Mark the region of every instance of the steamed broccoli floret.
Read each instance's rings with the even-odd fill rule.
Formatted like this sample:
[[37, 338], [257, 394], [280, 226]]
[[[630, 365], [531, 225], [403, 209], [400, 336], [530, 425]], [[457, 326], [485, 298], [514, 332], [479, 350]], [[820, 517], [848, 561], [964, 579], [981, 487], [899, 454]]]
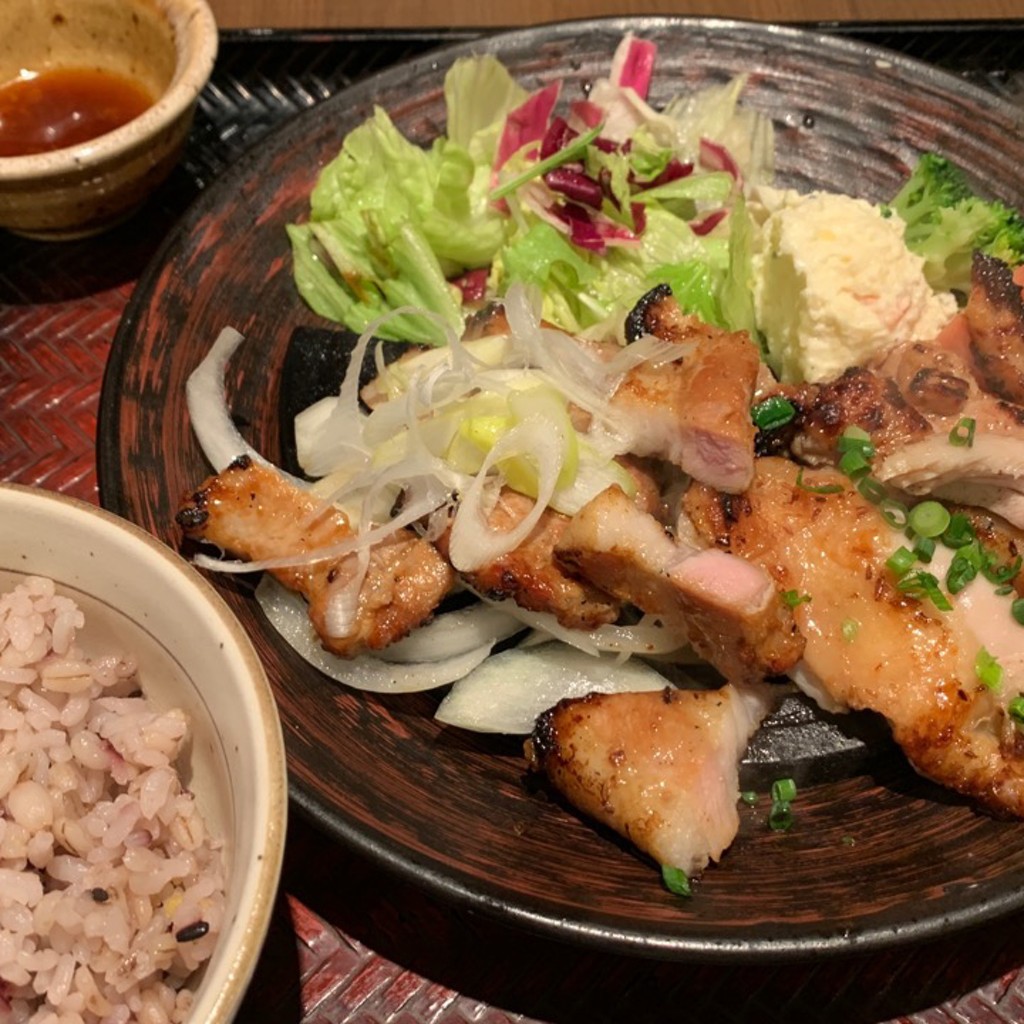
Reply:
[[969, 291], [972, 253], [979, 249], [1014, 266], [1024, 262], [1024, 220], [1018, 212], [998, 202], [985, 200], [975, 194], [962, 170], [946, 158], [933, 153], [926, 153], [920, 158], [911, 175], [885, 209], [898, 215], [905, 222], [905, 240], [909, 249], [924, 258], [924, 274], [930, 285], [937, 290]]

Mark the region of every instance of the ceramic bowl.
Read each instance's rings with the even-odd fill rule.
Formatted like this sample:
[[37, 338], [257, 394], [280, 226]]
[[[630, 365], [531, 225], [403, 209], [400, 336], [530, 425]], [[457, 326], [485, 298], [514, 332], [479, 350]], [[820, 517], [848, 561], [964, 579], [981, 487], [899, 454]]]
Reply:
[[217, 52], [217, 26], [206, 0], [0, 0], [0, 85], [55, 69], [100, 69], [132, 79], [156, 100], [153, 105], [125, 124], [85, 142], [36, 154], [0, 156], [0, 226], [21, 234], [44, 239], [78, 238], [103, 231], [129, 216], [169, 174], [178, 161], [189, 131], [198, 97], [209, 78]]
[[194, 794], [208, 831], [223, 840], [227, 882], [224, 924], [211, 958], [198, 975], [189, 1024], [223, 1024], [233, 1019], [252, 974], [268, 928], [282, 864], [287, 808], [285, 755], [277, 709], [260, 660], [240, 624], [211, 585], [179, 555], [141, 529], [94, 506], [50, 492], [13, 485], [0, 485], [0, 592], [6, 592], [27, 575], [48, 576], [81, 607], [87, 620], [77, 639], [89, 654], [129, 649], [138, 659], [140, 684], [147, 699], [157, 707], [182, 707], [189, 719], [190, 736], [176, 767]]

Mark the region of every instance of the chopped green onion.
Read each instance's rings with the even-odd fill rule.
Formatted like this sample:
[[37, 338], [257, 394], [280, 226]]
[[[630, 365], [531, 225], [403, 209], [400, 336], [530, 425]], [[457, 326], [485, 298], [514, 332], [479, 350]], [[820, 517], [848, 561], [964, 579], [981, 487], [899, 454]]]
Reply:
[[792, 827], [793, 821], [793, 816], [790, 802], [785, 801], [775, 801], [772, 805], [768, 819], [769, 828], [773, 831], [787, 831]]
[[669, 891], [676, 895], [686, 897], [692, 896], [692, 889], [690, 881], [686, 873], [679, 868], [663, 865], [662, 870], [663, 881]]
[[796, 486], [801, 489], [816, 494], [830, 494], [841, 493], [845, 490], [841, 484], [812, 485], [804, 484], [803, 479], [804, 470], [802, 466], [798, 473], [796, 481]]
[[930, 573], [919, 570], [903, 577], [897, 584], [898, 589], [910, 596], [920, 600], [925, 598], [930, 599], [937, 609], [943, 611], [952, 611], [952, 606], [945, 594], [940, 590], [937, 578]]
[[848, 618], [841, 623], [841, 632], [844, 640], [848, 643], [852, 642], [859, 632], [860, 624], [856, 619]]
[[917, 559], [925, 563], [930, 563], [935, 551], [936, 544], [934, 539], [928, 537], [916, 536], [914, 539], [913, 551]]
[[604, 126], [602, 123], [580, 135], [563, 148], [550, 156], [532, 165], [525, 171], [491, 191], [489, 198], [492, 202], [505, 197], [518, 189], [529, 181], [541, 177], [556, 167], [579, 158], [590, 144], [598, 137]]
[[975, 672], [981, 682], [990, 690], [997, 690], [1001, 684], [1003, 669], [999, 662], [982, 646], [977, 655], [975, 661]]
[[917, 560], [915, 553], [904, 546], [899, 546], [889, 557], [886, 561], [886, 567], [892, 571], [897, 577], [902, 577], [907, 573]]
[[778, 801], [791, 802], [796, 798], [797, 792], [796, 782], [790, 777], [786, 777], [775, 780], [772, 784], [771, 793], [773, 801]]
[[976, 546], [972, 544], [959, 549], [951, 561], [946, 577], [946, 587], [952, 595], [958, 593], [978, 575], [979, 566], [976, 558], [972, 556]]
[[748, 790], [741, 792], [740, 797], [743, 802], [744, 803], [751, 806], [757, 803], [758, 797], [756, 792], [751, 790]]
[[1016, 598], [1011, 605], [1011, 615], [1018, 624], [1024, 625], [1024, 598]]
[[976, 424], [975, 418], [967, 417], [963, 417], [950, 432], [948, 436], [949, 444], [960, 447], [972, 447], [974, 439]]
[[879, 502], [880, 513], [887, 524], [900, 530], [908, 524], [908, 511], [905, 505], [897, 500], [886, 497]]
[[946, 530], [950, 524], [951, 516], [948, 510], [939, 501], [927, 500], [916, 505], [909, 513], [908, 525], [919, 537], [932, 538], [941, 536]]
[[944, 545], [950, 548], [961, 548], [975, 541], [975, 533], [970, 521], [966, 516], [960, 513], [953, 514], [948, 527], [943, 533], [941, 538]]
[[1011, 583], [999, 585], [994, 591], [995, 595], [1000, 596], [1007, 596], [1015, 590]]
[[886, 496], [886, 492], [884, 486], [874, 478], [866, 475], [857, 482], [857, 488], [860, 494], [868, 501], [873, 504], [879, 504]]
[[837, 442], [837, 450], [841, 453], [852, 451], [857, 451], [869, 459], [875, 455], [875, 448], [869, 434], [865, 430], [855, 425], [846, 428]]
[[761, 430], [774, 430], [787, 424], [793, 420], [796, 415], [796, 409], [789, 400], [781, 396], [773, 396], [764, 400], [751, 410], [752, 422]]
[[856, 479], [870, 471], [871, 465], [869, 461], [860, 450], [852, 449], [845, 452], [841, 457], [838, 464], [840, 471], [852, 479]]
[[796, 589], [791, 589], [783, 592], [782, 596], [783, 600], [790, 608], [794, 608], [801, 604], [810, 602], [812, 599], [809, 594], [800, 594]]
[[1008, 702], [1007, 710], [1010, 717], [1019, 725], [1024, 725], [1024, 696], [1019, 695]]
[[981, 571], [987, 580], [997, 585], [1002, 585], [1008, 583], [1015, 578], [1024, 563], [1024, 559], [1018, 555], [1013, 562], [998, 566], [993, 566], [994, 558], [986, 560], [986, 564], [981, 567]]

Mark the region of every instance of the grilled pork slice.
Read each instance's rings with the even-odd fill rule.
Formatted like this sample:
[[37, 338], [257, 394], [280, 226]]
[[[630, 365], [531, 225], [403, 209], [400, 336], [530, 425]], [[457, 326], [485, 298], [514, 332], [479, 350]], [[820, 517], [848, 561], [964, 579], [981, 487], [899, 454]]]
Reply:
[[975, 252], [972, 266], [972, 284], [965, 310], [970, 339], [969, 350], [974, 371], [982, 387], [993, 395], [1018, 405], [1024, 405], [1024, 302], [1020, 286], [1014, 282], [1012, 269], [997, 258]]
[[710, 663], [730, 682], [750, 682], [787, 672], [801, 656], [802, 644], [790, 607], [782, 601], [773, 580], [761, 567], [721, 551], [686, 547], [673, 540], [654, 517], [635, 506], [618, 487], [611, 487], [587, 504], [566, 526], [554, 549], [557, 559], [581, 577], [594, 581], [603, 590], [659, 618]]
[[[1008, 702], [1024, 689], [1024, 654], [1020, 642], [1020, 628], [1010, 615], [1009, 599], [980, 576], [952, 599], [953, 611], [939, 612], [930, 601], [900, 591], [884, 563], [905, 537], [887, 526], [879, 514], [835, 469], [810, 470], [797, 484], [798, 466], [777, 458], [759, 459], [751, 488], [739, 499], [725, 498], [700, 485], [690, 488], [684, 506], [706, 540], [765, 567], [781, 586], [809, 598], [793, 610], [806, 643], [802, 665], [832, 703], [852, 709], [871, 709], [887, 718], [895, 739], [917, 771], [997, 812], [1024, 816], [1024, 741], [1006, 710]], [[975, 662], [983, 648], [1003, 666], [1003, 681], [997, 692], [978, 679]], [[929, 569], [942, 580], [950, 553], [940, 545]], [[821, 487], [838, 488], [836, 494], [810, 490]]]
[[662, 865], [680, 868], [691, 876], [721, 857], [738, 832], [738, 765], [750, 738], [772, 706], [771, 688], [765, 685], [750, 687], [727, 685], [717, 690], [694, 691], [678, 690], [591, 695], [563, 701], [540, 716], [525, 750], [532, 767], [546, 775], [556, 790], [582, 812], [617, 831]]
[[[453, 585], [452, 569], [431, 544], [406, 529], [371, 548], [369, 567], [359, 589], [357, 609], [344, 635], [334, 635], [328, 625], [330, 602], [357, 572], [357, 555], [324, 559], [270, 571], [283, 585], [302, 594], [308, 602], [310, 618], [326, 650], [345, 657], [384, 648], [427, 620]], [[223, 471], [209, 478], [184, 500], [175, 518], [187, 536], [214, 544], [240, 558], [248, 560], [307, 555], [340, 542], [354, 534], [345, 514], [296, 486], [274, 470], [242, 456]]]
[[[530, 611], [550, 613], [566, 628], [588, 630], [616, 621], [621, 605], [604, 590], [567, 573], [553, 560], [553, 551], [569, 521], [569, 517], [547, 508], [528, 537], [517, 548], [476, 570], [459, 574], [472, 589], [492, 600], [510, 600]], [[516, 527], [534, 509], [533, 499], [504, 487], [488, 518], [490, 528], [508, 531]], [[438, 550], [447, 558], [450, 529], [437, 540]]]
[[611, 399], [629, 450], [637, 455], [664, 458], [695, 478], [721, 490], [734, 493], [744, 491], [752, 474], [755, 430], [749, 414], [760, 363], [758, 351], [746, 334], [726, 332], [683, 314], [668, 288], [662, 287], [647, 295], [630, 316], [629, 332], [634, 338], [645, 331], [667, 341], [693, 347], [683, 359], [668, 365], [636, 367], [625, 376]]

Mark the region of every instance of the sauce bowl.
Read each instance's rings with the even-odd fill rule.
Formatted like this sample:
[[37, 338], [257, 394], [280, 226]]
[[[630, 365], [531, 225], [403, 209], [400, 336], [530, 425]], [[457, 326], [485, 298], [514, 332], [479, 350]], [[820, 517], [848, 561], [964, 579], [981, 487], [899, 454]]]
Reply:
[[0, 157], [0, 228], [44, 240], [81, 238], [104, 231], [128, 217], [174, 169], [187, 138], [199, 94], [210, 77], [217, 51], [217, 25], [206, 0], [0, 0], [0, 87], [54, 70], [105, 71], [134, 81], [155, 99], [152, 105], [126, 123], [93, 138], [50, 151]]

